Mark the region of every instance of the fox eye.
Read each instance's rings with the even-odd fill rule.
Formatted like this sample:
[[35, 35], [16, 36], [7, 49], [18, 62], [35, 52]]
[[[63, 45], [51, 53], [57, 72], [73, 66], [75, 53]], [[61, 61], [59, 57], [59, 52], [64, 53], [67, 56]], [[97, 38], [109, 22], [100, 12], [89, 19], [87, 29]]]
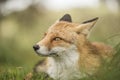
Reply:
[[53, 38], [54, 41], [59, 41], [63, 39], [59, 37], [58, 37]]

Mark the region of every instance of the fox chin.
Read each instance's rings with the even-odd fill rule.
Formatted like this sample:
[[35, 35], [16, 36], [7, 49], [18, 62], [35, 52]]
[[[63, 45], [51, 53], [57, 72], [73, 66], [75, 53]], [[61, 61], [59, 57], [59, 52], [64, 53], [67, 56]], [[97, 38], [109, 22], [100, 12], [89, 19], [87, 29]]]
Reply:
[[68, 80], [79, 79], [89, 75], [91, 75], [97, 72], [99, 68], [102, 64], [102, 61], [105, 60], [112, 58], [113, 54], [112, 55], [113, 48], [112, 50], [111, 46], [106, 45], [103, 43], [94, 42], [90, 42], [88, 39], [88, 35], [89, 35], [91, 30], [97, 21], [98, 19], [98, 17], [94, 18], [90, 20], [85, 21], [80, 24], [78, 23], [73, 23], [70, 15], [69, 14], [65, 14], [64, 16], [57, 21], [51, 26], [49, 28], [45, 33], [43, 39], [34, 45], [33, 47], [36, 53], [41, 56], [45, 56], [46, 57], [43, 61], [38, 63], [34, 68], [35, 72], [42, 72], [46, 73], [52, 78], [56, 80]]

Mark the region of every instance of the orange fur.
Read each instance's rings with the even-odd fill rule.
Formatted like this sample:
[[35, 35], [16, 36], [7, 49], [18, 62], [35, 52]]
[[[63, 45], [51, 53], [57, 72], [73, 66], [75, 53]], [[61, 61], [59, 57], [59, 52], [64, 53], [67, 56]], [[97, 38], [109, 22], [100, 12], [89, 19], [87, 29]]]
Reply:
[[[93, 42], [93, 43], [88, 41], [87, 36], [89, 33], [94, 24], [96, 23], [97, 19], [93, 19], [93, 20], [85, 22], [82, 24], [73, 23], [65, 21], [60, 21], [51, 26], [46, 33], [43, 39], [39, 42], [36, 44], [40, 46], [45, 46], [46, 50], [48, 50], [49, 53], [53, 48], [60, 47], [61, 47], [67, 50], [68, 49], [73, 45], [76, 46], [75, 50], [73, 47], [73, 51], [76, 53], [72, 53], [72, 56], [74, 56], [74, 54], [78, 54], [79, 55], [78, 61], [76, 57], [74, 68], [78, 69], [83, 72], [88, 74], [92, 74], [97, 71], [97, 70], [100, 66], [102, 64], [102, 60], [108, 59], [108, 58], [112, 57], [112, 48], [109, 46], [102, 43]], [[38, 64], [35, 69], [39, 71], [39, 70], [47, 73], [47, 70], [49, 70], [49, 67], [53, 66], [53, 64], [50, 60], [49, 54], [47, 54], [48, 56], [45, 61], [41, 64]], [[52, 57], [55, 62], [61, 64], [61, 61], [59, 57], [61, 57], [61, 56], [59, 53], [57, 57]], [[66, 55], [70, 53], [62, 51], [61, 54], [63, 53], [66, 54]], [[41, 51], [42, 52], [37, 52], [40, 54], [43, 52]], [[59, 60], [58, 62], [56, 61]], [[77, 51], [76, 49], [77, 48]], [[71, 57], [71, 54], [70, 55]], [[74, 57], [73, 58], [74, 60]]]

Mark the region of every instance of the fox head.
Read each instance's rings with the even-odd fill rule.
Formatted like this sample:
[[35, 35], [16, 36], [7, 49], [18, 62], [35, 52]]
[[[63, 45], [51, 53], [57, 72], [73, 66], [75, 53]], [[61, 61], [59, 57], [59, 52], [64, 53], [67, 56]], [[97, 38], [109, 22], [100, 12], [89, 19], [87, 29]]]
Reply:
[[76, 23], [72, 23], [72, 20], [70, 15], [69, 14], [65, 14], [62, 18], [59, 19], [59, 21], [57, 21], [51, 26], [49, 28], [45, 33], [43, 39], [34, 45], [33, 47], [37, 54], [38, 53], [39, 55], [46, 56], [60, 56], [64, 54], [66, 54], [71, 51], [76, 51], [78, 50], [78, 46], [84, 46], [87, 40], [87, 36], [90, 32], [90, 31], [96, 22], [98, 18], [95, 18], [90, 20], [84, 21], [84, 22], [80, 24]]

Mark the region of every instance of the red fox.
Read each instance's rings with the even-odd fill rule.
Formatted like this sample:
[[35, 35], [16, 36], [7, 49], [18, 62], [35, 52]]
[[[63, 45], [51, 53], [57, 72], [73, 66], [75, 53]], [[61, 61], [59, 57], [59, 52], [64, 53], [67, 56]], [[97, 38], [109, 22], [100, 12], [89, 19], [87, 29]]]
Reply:
[[70, 15], [69, 14], [65, 14], [62, 18], [58, 19], [60, 20], [58, 21], [50, 27], [44, 35], [43, 39], [40, 41], [35, 45], [33, 47], [37, 54], [46, 57], [45, 60], [40, 63], [37, 64], [35, 68], [35, 71], [39, 72], [43, 72], [47, 73], [50, 77], [56, 80], [68, 80], [79, 79], [88, 75], [90, 75], [96, 72], [102, 63], [102, 60], [108, 59], [108, 58], [112, 57], [111, 50], [112, 52], [112, 48], [109, 46], [102, 43], [92, 42], [88, 41], [87, 37], [89, 34], [92, 28], [98, 19], [98, 17], [95, 18], [87, 21], [85, 21], [80, 24], [76, 23], [72, 23], [72, 20]]

